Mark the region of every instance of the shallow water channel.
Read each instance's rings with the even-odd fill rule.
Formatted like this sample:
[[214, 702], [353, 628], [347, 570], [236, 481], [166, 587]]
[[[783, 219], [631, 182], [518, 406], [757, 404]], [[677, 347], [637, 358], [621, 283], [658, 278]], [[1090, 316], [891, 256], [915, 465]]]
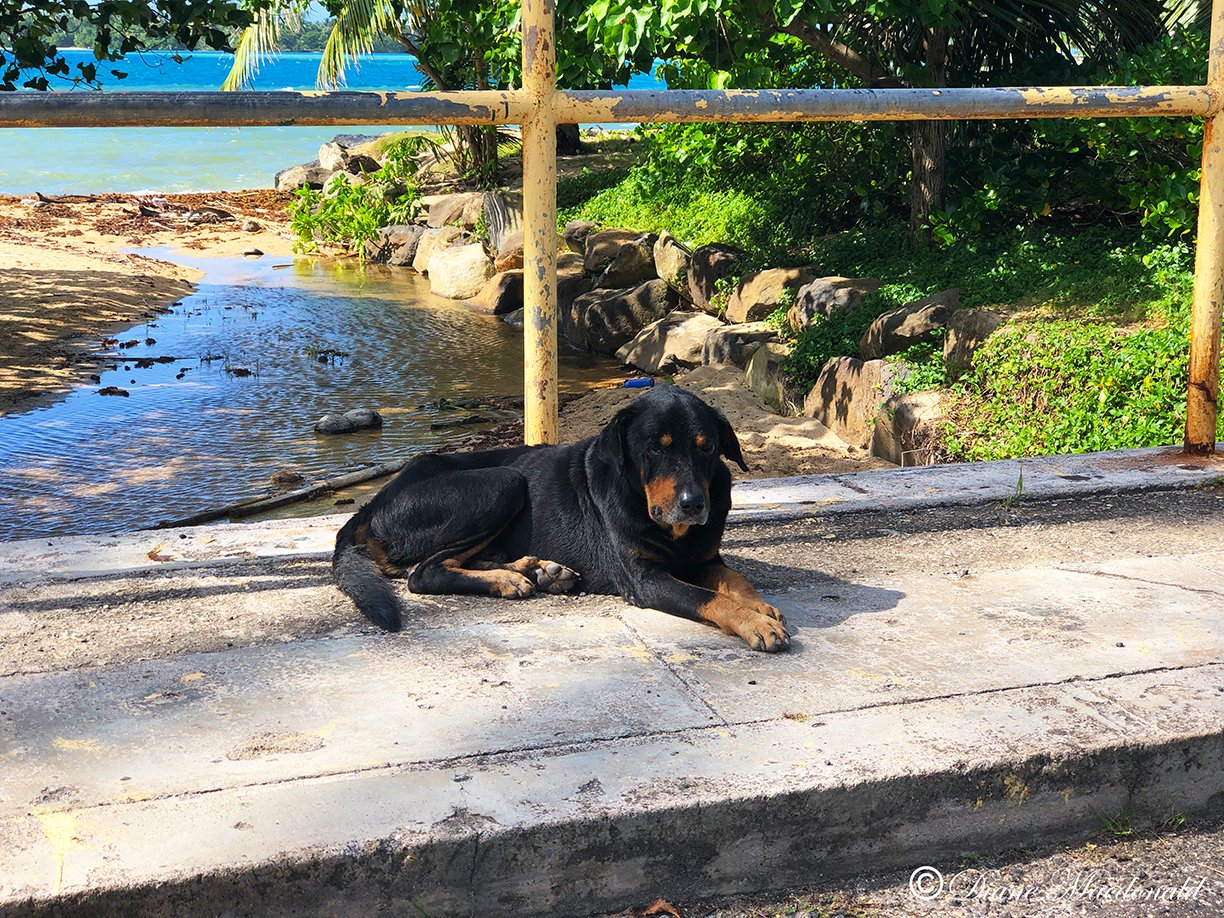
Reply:
[[[101, 382], [79, 388], [55, 404], [0, 418], [0, 540], [55, 534], [112, 532], [145, 527], [267, 492], [272, 474], [289, 469], [310, 479], [340, 474], [465, 439], [482, 427], [431, 428], [456, 412], [420, 407], [439, 398], [509, 396], [522, 393], [522, 330], [429, 293], [428, 283], [409, 271], [340, 261], [199, 258], [158, 250], [146, 253], [206, 271], [195, 292], [160, 318], [114, 336], [131, 347], [106, 346], [109, 368], [101, 373]], [[321, 414], [371, 406], [384, 414], [384, 428], [346, 436], [319, 436], [311, 429]], [[615, 362], [562, 349], [561, 389], [579, 390], [617, 375]], [[98, 394], [105, 387], [120, 387], [128, 396]]]

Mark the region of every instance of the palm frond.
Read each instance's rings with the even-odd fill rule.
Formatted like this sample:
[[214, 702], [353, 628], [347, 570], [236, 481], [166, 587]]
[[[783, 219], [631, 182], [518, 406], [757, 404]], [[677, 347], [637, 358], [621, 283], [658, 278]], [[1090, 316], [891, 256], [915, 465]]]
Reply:
[[235, 91], [249, 88], [264, 59], [277, 51], [282, 28], [293, 30], [299, 29], [301, 22], [301, 7], [295, 2], [278, 4], [256, 11], [252, 24], [243, 31], [238, 42], [230, 71], [220, 87], [222, 91]]
[[343, 7], [337, 17], [328, 38], [319, 67], [317, 81], [320, 88], [336, 88], [344, 84], [346, 68], [351, 64], [355, 66], [359, 56], [372, 52], [375, 37], [386, 34], [393, 34], [397, 18], [391, 0], [349, 0]]

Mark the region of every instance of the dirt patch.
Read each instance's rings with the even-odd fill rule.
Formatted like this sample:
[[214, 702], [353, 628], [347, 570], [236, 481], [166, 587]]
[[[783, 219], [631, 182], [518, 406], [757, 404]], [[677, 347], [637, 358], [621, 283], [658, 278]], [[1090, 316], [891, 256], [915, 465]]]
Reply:
[[251, 760], [278, 754], [296, 754], [314, 751], [322, 747], [323, 743], [321, 736], [310, 734], [286, 733], [263, 733], [252, 737], [228, 752], [226, 757], [233, 761]]
[[111, 195], [20, 198], [0, 195], [0, 415], [33, 407], [37, 402], [69, 390], [101, 365], [96, 351], [103, 337], [156, 314], [193, 291], [199, 272], [126, 251], [135, 247], [166, 246], [203, 255], [232, 256], [254, 247], [269, 255], [289, 255], [292, 249], [283, 212], [290, 196], [268, 191], [156, 196]]
[[[844, 443], [816, 419], [783, 417], [772, 412], [760, 397], [748, 388], [742, 371], [726, 366], [701, 366], [676, 379], [677, 385], [697, 395], [723, 413], [735, 430], [750, 471], [745, 473], [733, 467], [733, 474], [740, 479], [765, 478], [861, 470], [888, 467], [889, 463], [872, 457], [865, 451]], [[572, 442], [598, 433], [618, 411], [647, 390], [615, 388], [598, 390], [565, 406], [560, 415], [560, 431], [563, 442]]]

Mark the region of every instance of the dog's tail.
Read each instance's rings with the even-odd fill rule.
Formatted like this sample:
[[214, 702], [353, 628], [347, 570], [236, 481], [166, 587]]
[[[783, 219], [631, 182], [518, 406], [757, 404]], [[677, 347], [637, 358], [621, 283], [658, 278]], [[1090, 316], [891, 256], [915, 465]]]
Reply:
[[364, 547], [356, 544], [353, 537], [363, 521], [364, 513], [358, 512], [339, 530], [332, 562], [333, 577], [340, 589], [353, 600], [359, 611], [380, 627], [393, 632], [401, 629], [401, 610], [399, 600], [394, 590], [365, 552]]

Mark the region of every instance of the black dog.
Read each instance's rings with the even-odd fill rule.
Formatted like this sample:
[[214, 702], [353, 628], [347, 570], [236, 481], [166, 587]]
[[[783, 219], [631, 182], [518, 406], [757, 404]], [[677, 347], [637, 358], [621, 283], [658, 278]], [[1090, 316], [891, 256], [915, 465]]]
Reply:
[[731, 477], [719, 454], [746, 468], [738, 441], [725, 417], [695, 396], [668, 385], [643, 395], [617, 414], [599, 435], [571, 445], [507, 448], [463, 454], [427, 455], [412, 461], [339, 531], [332, 568], [338, 585], [374, 623], [393, 631], [401, 626], [399, 597], [384, 577], [406, 576], [413, 593], [468, 593], [520, 599], [538, 591], [557, 593], [572, 590], [579, 583], [590, 593], [620, 594], [630, 603], [713, 624], [762, 651], [786, 649], [790, 639], [779, 611], [765, 602], [744, 577], [724, 565], [719, 546], [730, 507]]

